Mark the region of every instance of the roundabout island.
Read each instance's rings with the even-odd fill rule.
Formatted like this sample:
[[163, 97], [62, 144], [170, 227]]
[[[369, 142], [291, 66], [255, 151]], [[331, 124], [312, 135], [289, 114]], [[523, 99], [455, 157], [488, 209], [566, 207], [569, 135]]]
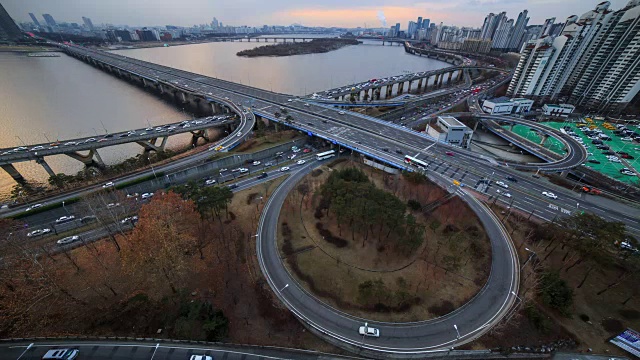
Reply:
[[[449, 182], [435, 174], [428, 174], [429, 180], [441, 187], [447, 189], [470, 208], [484, 229], [490, 242], [491, 260], [489, 278], [479, 291], [461, 306], [445, 315], [423, 317], [419, 320], [374, 320], [364, 313], [354, 315], [331, 304], [301, 285], [285, 263], [277, 240], [282, 230], [280, 217], [289, 194], [296, 191], [302, 180], [322, 164], [317, 161], [312, 161], [299, 168], [286, 179], [274, 192], [265, 206], [258, 226], [257, 241], [257, 257], [264, 276], [278, 298], [309, 330], [331, 343], [354, 352], [373, 357], [423, 357], [430, 354], [437, 355], [444, 351], [450, 351], [481, 336], [505, 316], [516, 299], [515, 293], [519, 284], [519, 272], [517, 254], [509, 236], [495, 215], [464, 188], [449, 188]], [[359, 328], [365, 324], [379, 330], [379, 337], [364, 337], [359, 334]]]

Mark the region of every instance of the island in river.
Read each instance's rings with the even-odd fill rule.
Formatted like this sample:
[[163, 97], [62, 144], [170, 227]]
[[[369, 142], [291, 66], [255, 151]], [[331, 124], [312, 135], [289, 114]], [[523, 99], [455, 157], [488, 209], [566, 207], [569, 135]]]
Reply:
[[338, 49], [345, 46], [362, 44], [359, 40], [351, 39], [327, 38], [320, 39], [315, 39], [305, 42], [288, 42], [262, 46], [238, 52], [237, 56], [253, 57], [264, 56], [287, 56], [304, 54], [323, 53]]

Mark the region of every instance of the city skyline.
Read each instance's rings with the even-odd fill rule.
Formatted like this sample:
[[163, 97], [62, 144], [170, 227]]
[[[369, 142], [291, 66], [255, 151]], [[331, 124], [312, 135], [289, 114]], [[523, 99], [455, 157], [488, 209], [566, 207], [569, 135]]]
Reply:
[[[266, 3], [253, 0], [239, 0], [232, 3], [216, 3], [206, 0], [189, 0], [181, 3], [143, 0], [133, 3], [122, 0], [114, 0], [107, 3], [72, 0], [57, 0], [45, 2], [34, 0], [4, 0], [3, 4], [9, 14], [18, 22], [32, 22], [29, 13], [33, 13], [40, 19], [42, 14], [49, 13], [58, 21], [82, 23], [82, 17], [90, 17], [96, 25], [106, 23], [117, 25], [144, 26], [161, 26], [166, 25], [191, 26], [199, 24], [209, 24], [214, 16], [226, 24], [234, 26], [245, 25], [253, 26], [301, 24], [307, 26], [348, 27], [386, 28], [398, 22], [402, 24], [401, 29], [405, 30], [408, 22], [422, 16], [436, 23], [442, 22], [448, 25], [480, 27], [487, 13], [505, 11], [511, 19], [524, 9], [529, 10], [530, 24], [542, 24], [546, 18], [554, 17], [561, 23], [569, 16], [585, 12], [594, 7], [599, 1], [570, 0], [561, 2], [545, 0], [522, 0], [510, 2], [503, 0], [430, 0], [426, 1], [400, 0], [389, 6], [381, 0], [346, 5], [336, 0], [328, 0], [318, 4], [308, 1], [278, 0]], [[623, 7], [628, 0], [611, 0], [612, 9]]]

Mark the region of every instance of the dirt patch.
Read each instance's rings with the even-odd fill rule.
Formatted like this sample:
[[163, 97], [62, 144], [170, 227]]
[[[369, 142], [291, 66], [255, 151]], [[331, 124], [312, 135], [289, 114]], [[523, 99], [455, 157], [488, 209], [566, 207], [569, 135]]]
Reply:
[[[316, 176], [311, 175], [300, 181], [306, 191], [292, 191], [284, 203], [280, 217], [280, 248], [286, 259], [286, 265], [306, 288], [328, 304], [354, 315], [382, 321], [417, 321], [444, 315], [465, 303], [479, 291], [486, 281], [490, 267], [490, 246], [483, 228], [471, 210], [455, 198], [434, 207], [431, 213], [411, 212], [425, 231], [425, 238], [420, 247], [409, 253], [400, 253], [391, 243], [385, 242], [388, 237], [387, 230], [381, 232], [378, 225], [374, 225], [367, 234], [352, 231], [348, 223], [338, 227], [329, 204], [324, 204], [319, 189], [333, 172], [353, 166], [364, 171], [375, 186], [395, 195], [403, 202], [413, 199], [423, 204], [429, 204], [445, 196], [446, 192], [433, 184], [411, 184], [399, 176], [392, 176], [348, 159], [341, 159], [337, 162], [325, 164]], [[286, 230], [287, 236], [282, 232], [286, 221]]]
[[311, 172], [311, 176], [313, 177], [317, 177], [319, 176], [324, 172], [320, 169], [315, 169]]

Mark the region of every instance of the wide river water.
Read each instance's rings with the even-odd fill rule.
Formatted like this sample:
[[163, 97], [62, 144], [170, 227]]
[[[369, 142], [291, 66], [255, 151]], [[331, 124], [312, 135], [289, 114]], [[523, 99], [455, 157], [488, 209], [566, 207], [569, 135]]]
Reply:
[[[28, 57], [23, 54], [0, 53], [0, 147], [12, 147], [92, 135], [102, 135], [106, 131], [113, 132], [176, 121], [190, 117], [174, 105], [82, 62], [63, 54], [59, 57]], [[381, 46], [379, 42], [367, 41], [363, 44], [343, 48], [328, 53], [280, 57], [245, 58], [236, 56], [236, 52], [266, 44], [262, 42], [225, 42], [114, 51], [123, 55], [278, 92], [302, 95], [356, 82], [405, 73], [438, 69], [449, 65], [439, 61], [406, 54], [402, 46]], [[137, 145], [128, 144], [99, 150], [103, 160], [109, 165], [139, 154], [142, 148]], [[82, 164], [65, 156], [45, 158], [55, 172], [74, 174], [82, 169]], [[48, 176], [42, 167], [32, 162], [16, 163], [16, 168], [30, 181], [46, 182]], [[0, 171], [0, 199], [6, 198], [14, 182], [4, 171]], [[187, 144], [185, 136], [170, 137], [169, 145], [174, 147]]]

